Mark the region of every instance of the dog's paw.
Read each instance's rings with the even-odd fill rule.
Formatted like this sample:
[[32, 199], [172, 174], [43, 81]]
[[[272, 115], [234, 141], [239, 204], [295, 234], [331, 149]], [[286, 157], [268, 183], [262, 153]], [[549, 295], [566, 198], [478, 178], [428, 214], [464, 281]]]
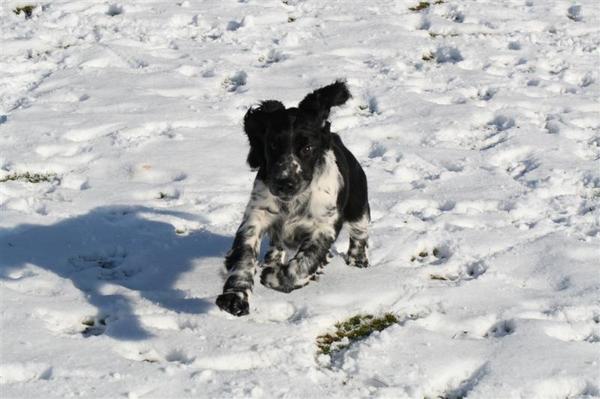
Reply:
[[247, 295], [243, 292], [228, 292], [222, 294], [217, 297], [216, 302], [217, 306], [222, 310], [236, 316], [241, 316], [249, 314], [249, 304]]
[[282, 292], [287, 293], [304, 286], [308, 283], [307, 282], [303, 283], [299, 282], [288, 273], [287, 273], [285, 268], [279, 268], [265, 267], [261, 273], [261, 284], [272, 289]]
[[366, 255], [360, 256], [356, 256], [348, 254], [345, 257], [346, 264], [350, 266], [361, 268], [364, 268], [369, 267], [369, 261]]

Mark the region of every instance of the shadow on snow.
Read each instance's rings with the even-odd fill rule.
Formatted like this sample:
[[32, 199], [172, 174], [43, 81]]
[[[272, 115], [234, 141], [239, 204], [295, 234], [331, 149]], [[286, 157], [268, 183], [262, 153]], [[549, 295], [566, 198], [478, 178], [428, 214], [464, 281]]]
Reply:
[[[190, 298], [174, 286], [180, 275], [191, 269], [194, 259], [209, 257], [222, 257], [231, 245], [232, 238], [214, 234], [208, 231], [196, 231], [186, 235], [178, 235], [171, 224], [146, 218], [144, 215], [156, 218], [163, 216], [174, 216], [188, 219], [192, 216], [185, 213], [139, 207], [99, 207], [86, 214], [64, 220], [52, 225], [22, 225], [9, 229], [0, 229], [0, 279], [13, 280], [23, 277], [15, 276], [16, 272], [29, 264], [45, 269], [63, 278], [70, 279], [76, 287], [84, 293], [89, 303], [97, 308], [97, 318], [108, 318], [109, 323], [104, 333], [114, 338], [125, 340], [140, 340], [152, 336], [143, 327], [134, 312], [131, 300], [124, 293], [119, 293], [121, 287], [134, 291], [141, 297], [164, 308], [178, 312], [199, 314], [204, 313], [214, 306], [213, 301], [202, 298]], [[110, 293], [102, 292], [106, 282], [118, 287]]]

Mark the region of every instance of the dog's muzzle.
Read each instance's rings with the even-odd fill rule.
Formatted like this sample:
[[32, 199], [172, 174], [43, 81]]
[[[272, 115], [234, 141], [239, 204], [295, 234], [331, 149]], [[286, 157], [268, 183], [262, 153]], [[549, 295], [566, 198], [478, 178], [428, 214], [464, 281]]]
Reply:
[[299, 193], [303, 187], [303, 180], [301, 174], [301, 168], [297, 160], [293, 156], [289, 156], [276, 163], [274, 172], [271, 177], [270, 182], [270, 189], [272, 194], [284, 200], [288, 200]]
[[291, 178], [276, 178], [272, 180], [271, 189], [272, 194], [284, 200], [289, 200], [299, 192], [301, 186], [301, 182], [296, 179]]

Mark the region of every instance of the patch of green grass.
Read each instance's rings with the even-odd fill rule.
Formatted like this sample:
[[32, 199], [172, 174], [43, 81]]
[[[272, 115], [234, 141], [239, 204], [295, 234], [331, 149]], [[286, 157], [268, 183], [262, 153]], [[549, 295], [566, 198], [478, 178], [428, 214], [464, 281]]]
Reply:
[[335, 324], [335, 332], [321, 335], [317, 337], [318, 354], [329, 354], [344, 349], [354, 342], [361, 340], [367, 337], [375, 331], [381, 331], [399, 322], [397, 316], [391, 313], [386, 313], [380, 316], [368, 315], [356, 315], [344, 321]]
[[34, 184], [44, 182], [51, 182], [56, 180], [56, 174], [52, 173], [32, 173], [28, 172], [22, 173], [18, 173], [14, 172], [4, 177], [0, 178], [0, 184], [9, 181], [23, 181]]
[[[431, 3], [427, 1], [420, 1], [416, 6], [410, 7], [409, 8], [410, 11], [418, 12], [428, 8], [431, 6]], [[445, 0], [437, 0], [432, 4], [436, 5], [443, 4]]]
[[445, 33], [447, 34], [433, 32], [429, 31], [428, 33], [431, 38], [444, 37], [442, 38], [449, 37], [455, 37], [460, 36], [456, 33]]
[[[421, 262], [428, 258], [430, 254], [427, 250], [422, 250], [415, 256], [411, 256], [410, 261], [412, 262], [417, 261], [417, 260]], [[438, 259], [442, 259], [447, 257], [448, 256], [441, 252], [439, 248], [435, 247], [431, 250], [431, 255], [436, 258]]]
[[26, 19], [30, 19], [32, 16], [33, 10], [37, 7], [34, 5], [25, 5], [23, 6], [17, 6], [13, 11], [16, 15], [20, 15], [22, 13], [24, 14]]
[[420, 11], [429, 8], [431, 4], [429, 2], [425, 1], [420, 1], [416, 6], [410, 7], [409, 8], [410, 11]]

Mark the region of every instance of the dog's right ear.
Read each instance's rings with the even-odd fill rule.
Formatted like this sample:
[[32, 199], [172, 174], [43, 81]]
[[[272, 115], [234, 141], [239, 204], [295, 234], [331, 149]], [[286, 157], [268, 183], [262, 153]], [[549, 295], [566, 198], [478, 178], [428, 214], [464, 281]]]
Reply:
[[285, 110], [285, 106], [281, 102], [273, 100], [262, 101], [259, 107], [249, 109], [244, 118], [244, 129], [248, 137], [250, 145], [250, 150], [247, 159], [249, 166], [253, 169], [257, 169], [264, 165], [266, 161], [264, 154], [264, 138], [271, 114], [280, 110]]

